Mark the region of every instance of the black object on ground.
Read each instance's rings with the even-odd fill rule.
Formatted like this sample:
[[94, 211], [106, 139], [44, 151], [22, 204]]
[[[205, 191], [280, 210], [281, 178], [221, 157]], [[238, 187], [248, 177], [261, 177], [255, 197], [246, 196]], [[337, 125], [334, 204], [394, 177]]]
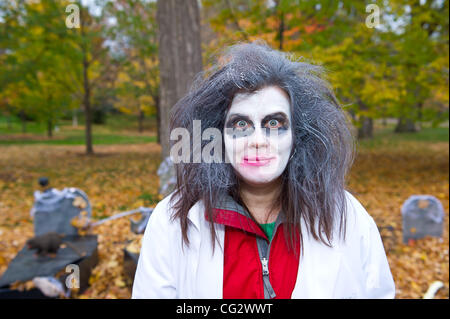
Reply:
[[131, 283], [132, 286], [134, 279], [138, 261], [139, 257], [139, 253], [135, 253], [128, 251], [125, 247], [124, 252], [124, 261], [123, 265], [125, 274]]
[[[98, 262], [98, 253], [97, 248], [98, 244], [96, 235], [78, 236], [70, 236], [62, 237], [62, 246], [57, 252], [56, 257], [46, 256], [35, 256], [36, 250], [28, 249], [27, 245], [23, 248], [11, 262], [8, 268], [0, 279], [0, 298], [8, 298], [8, 296], [20, 294], [19, 292], [9, 289], [10, 285], [18, 281], [25, 282], [37, 277], [55, 276], [60, 271], [66, 269], [66, 266], [72, 264], [78, 265], [79, 269], [79, 279], [80, 287], [79, 292], [82, 293], [89, 285], [89, 278], [92, 270]], [[72, 273], [67, 273], [58, 279], [65, 285], [65, 279]], [[23, 292], [25, 298], [32, 292]]]

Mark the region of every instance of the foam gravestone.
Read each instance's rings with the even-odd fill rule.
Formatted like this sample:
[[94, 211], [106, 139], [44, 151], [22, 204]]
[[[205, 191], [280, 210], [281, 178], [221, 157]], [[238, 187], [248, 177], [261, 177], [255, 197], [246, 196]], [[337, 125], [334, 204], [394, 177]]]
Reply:
[[163, 197], [165, 197], [171, 193], [174, 189], [176, 184], [176, 175], [175, 171], [174, 164], [170, 157], [166, 157], [159, 167], [157, 171], [157, 175], [159, 176], [160, 180], [159, 194]]
[[404, 203], [401, 210], [403, 221], [403, 242], [407, 243], [412, 239], [414, 240], [422, 238], [426, 236], [442, 237], [443, 231], [444, 210], [440, 201], [436, 198], [430, 195], [411, 195]]
[[49, 189], [43, 192], [37, 191], [34, 193], [35, 199], [32, 214], [34, 218], [34, 228], [36, 237], [50, 232], [55, 232], [67, 235], [77, 235], [78, 231], [73, 222], [74, 218], [83, 219], [85, 223], [90, 219], [91, 213], [91, 206], [86, 194], [81, 190], [74, 188], [64, 188], [63, 190]]

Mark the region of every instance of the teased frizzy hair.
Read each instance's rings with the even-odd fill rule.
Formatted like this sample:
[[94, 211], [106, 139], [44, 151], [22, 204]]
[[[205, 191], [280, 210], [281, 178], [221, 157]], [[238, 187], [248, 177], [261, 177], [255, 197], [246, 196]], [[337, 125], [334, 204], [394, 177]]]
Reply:
[[[249, 43], [239, 43], [228, 48], [218, 62], [208, 70], [198, 75], [189, 92], [172, 108], [170, 130], [179, 127], [186, 128], [192, 137], [193, 120], [201, 120], [201, 131], [210, 127], [216, 128], [223, 132], [226, 115], [235, 94], [239, 92], [253, 92], [267, 86], [278, 86], [288, 94], [291, 104], [293, 139], [293, 153], [282, 176], [282, 193], [276, 204], [280, 204], [285, 216], [287, 230], [285, 239], [289, 247], [293, 249], [298, 235], [303, 248], [303, 236], [300, 225], [302, 220], [310, 235], [315, 239], [331, 247], [332, 245], [335, 224], [339, 223], [339, 236], [345, 237], [346, 206], [345, 178], [354, 160], [355, 144], [348, 119], [339, 104], [329, 84], [323, 79], [324, 71], [323, 67], [296, 60], [292, 55], [274, 50], [261, 41]], [[188, 211], [198, 201], [202, 201], [210, 221], [215, 217], [213, 209], [222, 194], [227, 193], [247, 209], [240, 196], [239, 181], [231, 164], [225, 162], [224, 154], [221, 163], [193, 163], [191, 154], [191, 162], [175, 164], [177, 183], [173, 196], [174, 219], [179, 219], [184, 243], [189, 245], [188, 230]], [[211, 240], [217, 240], [214, 224], [210, 222]], [[202, 141], [202, 149], [210, 141]]]

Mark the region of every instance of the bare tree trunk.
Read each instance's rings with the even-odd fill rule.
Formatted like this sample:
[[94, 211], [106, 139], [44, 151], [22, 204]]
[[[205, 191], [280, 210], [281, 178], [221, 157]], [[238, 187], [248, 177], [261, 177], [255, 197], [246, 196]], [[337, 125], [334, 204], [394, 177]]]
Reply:
[[85, 136], [86, 150], [86, 154], [89, 155], [93, 154], [92, 139], [92, 133], [91, 128], [92, 118], [90, 100], [90, 90], [88, 74], [87, 75], [89, 65], [85, 54], [83, 57], [83, 77], [84, 95], [83, 102], [85, 117]]
[[160, 106], [160, 101], [159, 94], [155, 96], [154, 99], [156, 103], [156, 107], [157, 127], [157, 143], [160, 144], [161, 144], [161, 118], [160, 113], [161, 115]]
[[[361, 125], [358, 130], [358, 139], [367, 138], [372, 138], [373, 136], [373, 119], [369, 117], [365, 116], [360, 116], [359, 118], [359, 122]], [[360, 100], [358, 101], [359, 109], [360, 111], [368, 110], [368, 108], [366, 104]]]
[[[82, 55], [83, 73], [83, 85], [84, 91], [83, 100], [83, 104], [85, 116], [85, 137], [86, 155], [93, 155], [92, 138], [92, 129], [91, 131], [92, 118], [90, 100], [91, 90], [89, 80], [88, 71], [90, 64], [88, 60], [87, 44], [83, 42], [81, 46], [83, 57]], [[81, 16], [81, 30], [82, 40], [85, 40], [84, 20]]]
[[284, 13], [282, 13], [280, 17], [281, 21], [280, 22], [278, 33], [279, 41], [279, 50], [281, 51], [283, 50], [284, 32], [285, 27], [284, 18]]
[[168, 129], [170, 117], [170, 111], [173, 106], [180, 98], [186, 94], [190, 86], [195, 75], [202, 70], [202, 61], [200, 31], [200, 20], [198, 4], [198, 0], [159, 0], [157, 4], [157, 18], [159, 30], [158, 36], [159, 44], [160, 90], [160, 138], [163, 158], [170, 155], [169, 142], [170, 133]]
[[139, 107], [138, 122], [138, 132], [141, 133], [143, 132], [143, 127], [144, 113], [142, 109], [140, 108]]
[[281, 51], [283, 50], [284, 38], [285, 24], [285, 20], [284, 13], [282, 8], [280, 8], [280, 0], [275, 0], [274, 14], [278, 15], [279, 20], [279, 24], [277, 32], [277, 38], [279, 41], [279, 45], [278, 49]]
[[415, 122], [410, 119], [403, 117], [399, 117], [398, 120], [397, 124], [395, 128], [395, 133], [414, 132], [418, 131], [417, 130], [415, 126]]
[[25, 133], [26, 131], [26, 116], [24, 111], [20, 111], [19, 114], [19, 118], [21, 119], [22, 129], [22, 133]]
[[362, 116], [360, 118], [361, 127], [359, 127], [358, 132], [358, 139], [367, 138], [372, 138], [373, 136], [373, 119], [368, 117]]
[[47, 122], [47, 134], [48, 138], [52, 138], [53, 134], [52, 135], [53, 131], [53, 124], [51, 119], [48, 119]]

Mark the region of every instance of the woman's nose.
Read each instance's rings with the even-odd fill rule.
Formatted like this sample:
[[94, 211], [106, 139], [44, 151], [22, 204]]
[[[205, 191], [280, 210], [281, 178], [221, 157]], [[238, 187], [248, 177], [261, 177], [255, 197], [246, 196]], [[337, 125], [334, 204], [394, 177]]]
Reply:
[[257, 127], [249, 138], [249, 145], [248, 143], [249, 148], [253, 148], [257, 149], [266, 148], [269, 146], [268, 139], [265, 132], [263, 128]]

